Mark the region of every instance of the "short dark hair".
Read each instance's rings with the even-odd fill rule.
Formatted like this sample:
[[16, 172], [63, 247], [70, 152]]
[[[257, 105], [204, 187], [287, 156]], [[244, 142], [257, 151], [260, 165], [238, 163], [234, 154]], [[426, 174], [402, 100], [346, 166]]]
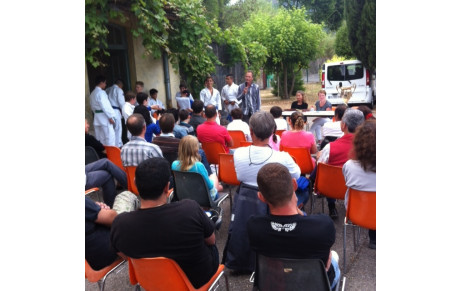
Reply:
[[95, 84], [98, 85], [101, 83], [106, 82], [106, 77], [102, 75], [97, 75], [99, 76], [96, 76], [95, 80]]
[[216, 115], [217, 111], [215, 106], [211, 104], [210, 104], [206, 106], [205, 111], [205, 116], [208, 118], [212, 118]]
[[158, 90], [154, 89], [156, 88], [151, 88], [153, 89], [150, 89], [149, 94], [152, 95], [159, 92], [158, 91]]
[[341, 120], [345, 112], [345, 111], [348, 107], [347, 105], [343, 104], [339, 104], [336, 108], [334, 113], [338, 120]]
[[169, 113], [166, 113], [162, 115], [159, 121], [160, 128], [163, 133], [169, 133], [173, 132], [175, 121], [173, 114]]
[[141, 81], [136, 81], [135, 85], [142, 85], [140, 86], [144, 87], [144, 83]]
[[182, 121], [186, 120], [189, 116], [189, 112], [187, 110], [183, 109], [182, 108], [179, 112], [179, 117], [180, 121]]
[[203, 110], [204, 105], [203, 101], [199, 100], [195, 100], [192, 104], [191, 107], [193, 111], [193, 113], [198, 114], [202, 112]]
[[143, 102], [148, 99], [148, 95], [146, 93], [142, 92], [141, 92], [136, 95], [136, 100], [139, 105], [143, 105]]
[[242, 119], [243, 115], [242, 109], [238, 108], [236, 108], [231, 111], [231, 117], [234, 119]]
[[128, 117], [126, 124], [127, 128], [132, 135], [135, 136], [139, 136], [142, 132], [143, 128], [146, 124], [144, 117], [141, 114], [137, 113], [133, 113], [132, 115]]
[[115, 82], [115, 84], [123, 86], [123, 84], [124, 84], [122, 79], [120, 78], [118, 78]]
[[136, 167], [135, 176], [135, 182], [141, 198], [145, 200], [155, 200], [159, 198], [163, 192], [164, 189], [169, 181], [171, 174], [170, 168], [170, 164], [165, 158], [159, 157], [154, 157], [143, 161]]
[[128, 102], [133, 99], [136, 99], [136, 94], [132, 91], [127, 91], [125, 94], [125, 101]]
[[274, 118], [278, 118], [282, 116], [282, 111], [283, 111], [281, 107], [277, 106], [273, 106], [272, 108], [271, 106], [270, 112]]
[[178, 109], [174, 108], [169, 108], [171, 109], [167, 109], [165, 112], [167, 113], [171, 113], [173, 115], [175, 122], [177, 122], [179, 118], [178, 113]]
[[283, 165], [279, 163], [268, 163], [262, 167], [259, 171], [257, 175], [257, 182], [259, 190], [267, 201], [269, 203], [276, 207], [285, 205], [292, 197], [294, 191], [293, 187], [291, 174], [290, 174], [288, 169]]
[[234, 79], [234, 75], [232, 74], [227, 74], [226, 77], [228, 77], [232, 78], [232, 81]]

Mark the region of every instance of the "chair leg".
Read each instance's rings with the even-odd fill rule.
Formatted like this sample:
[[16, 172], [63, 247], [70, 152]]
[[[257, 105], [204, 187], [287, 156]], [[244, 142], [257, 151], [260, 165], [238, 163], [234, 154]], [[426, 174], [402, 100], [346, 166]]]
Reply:
[[140, 285], [138, 282], [135, 286], [135, 291], [141, 291], [140, 286]]
[[344, 221], [343, 234], [343, 270], [344, 270], [343, 274], [347, 273], [346, 272], [346, 224]]
[[353, 225], [352, 227], [353, 231], [353, 240], [354, 252], [356, 252], [356, 241], [355, 228], [357, 228]]
[[325, 198], [321, 199], [322, 203], [322, 212], [324, 215], [324, 199]]

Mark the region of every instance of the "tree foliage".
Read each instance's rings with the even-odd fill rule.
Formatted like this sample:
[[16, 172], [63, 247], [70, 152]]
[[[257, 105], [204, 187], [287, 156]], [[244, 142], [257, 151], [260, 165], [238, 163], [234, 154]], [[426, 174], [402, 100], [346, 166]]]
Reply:
[[342, 56], [349, 59], [354, 58], [354, 55], [351, 49], [350, 42], [348, 36], [348, 31], [347, 26], [345, 20], [342, 25], [339, 29], [336, 34], [335, 45], [335, 51], [337, 55]]
[[114, 18], [123, 19], [131, 16], [134, 20], [135, 26], [131, 29], [133, 36], [142, 38], [142, 44], [145, 49], [145, 54], [157, 59], [161, 57], [162, 53], [166, 52], [175, 68], [180, 68], [187, 77], [189, 83], [199, 82], [201, 87], [203, 78], [215, 71], [215, 64], [220, 64], [212, 50], [211, 43], [216, 42], [224, 42], [226, 37], [219, 28], [215, 19], [209, 19], [205, 16], [206, 12], [202, 5], [201, 0], [132, 0], [120, 2], [109, 0], [85, 0], [85, 15], [86, 59], [94, 68], [103, 65], [98, 57], [101, 53], [108, 55], [107, 48], [108, 24], [109, 20]]
[[[263, 13], [265, 12], [255, 14], [239, 28], [237, 34], [247, 49], [250, 43], [257, 43], [261, 45], [256, 48], [260, 49], [263, 45], [267, 50], [267, 57], [264, 68], [269, 72], [283, 72], [284, 91], [280, 95], [284, 98], [289, 98], [294, 87], [294, 74], [303, 68], [307, 68], [310, 61], [316, 58], [321, 51], [319, 44], [325, 35], [321, 25], [313, 24], [309, 21], [305, 20], [305, 9], [296, 9], [288, 10], [281, 8], [273, 14]], [[258, 64], [261, 60], [254, 61], [251, 57], [256, 53], [248, 52], [249, 63], [253, 62]], [[292, 81], [288, 88], [288, 75], [290, 75]], [[257, 54], [258, 57], [264, 54]]]
[[222, 27], [223, 29], [243, 26], [244, 22], [250, 19], [252, 15], [261, 12], [269, 13], [275, 10], [272, 6], [271, 1], [267, 0], [239, 0], [232, 5], [226, 5], [223, 10], [222, 19]]
[[376, 67], [376, 0], [347, 0], [345, 3], [345, 13], [348, 30], [348, 35], [352, 52], [359, 60], [363, 62], [364, 66], [374, 72]]
[[342, 21], [344, 8], [343, 0], [284, 0], [279, 2], [281, 6], [290, 9], [305, 7], [307, 16], [314, 23], [323, 24], [329, 29], [334, 31], [338, 29]]

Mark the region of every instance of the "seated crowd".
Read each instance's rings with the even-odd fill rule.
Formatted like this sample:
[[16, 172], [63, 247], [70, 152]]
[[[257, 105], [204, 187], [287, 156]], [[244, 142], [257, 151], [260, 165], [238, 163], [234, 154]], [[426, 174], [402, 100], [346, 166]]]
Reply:
[[[225, 126], [218, 124], [219, 113], [214, 104], [205, 106], [201, 100], [190, 100], [190, 106], [181, 110], [165, 109], [161, 101], [157, 101], [157, 89], [152, 89], [149, 96], [142, 92], [128, 94], [122, 114], [129, 141], [122, 145], [120, 157], [124, 167], [135, 166], [135, 182], [139, 196], [129, 192], [126, 173], [105, 157], [104, 146], [89, 133], [89, 123], [85, 120], [86, 145], [94, 146], [102, 159], [85, 166], [86, 182], [85, 189], [98, 187], [102, 190], [104, 202], [96, 202], [85, 196], [85, 256], [92, 269], [99, 270], [120, 258], [146, 258], [163, 256], [175, 260], [196, 289], [210, 280], [219, 266], [219, 253], [216, 245], [215, 226], [197, 202], [188, 200], [169, 202], [173, 171], [192, 171], [202, 175], [213, 200], [217, 199], [223, 190], [217, 175], [211, 169], [205, 153], [200, 147], [200, 143], [215, 141], [223, 145], [226, 153], [233, 154], [235, 171], [240, 184], [234, 198], [228, 235], [222, 261], [228, 269], [244, 272], [253, 272], [255, 268], [255, 253], [272, 257], [322, 259], [331, 287], [335, 287], [340, 277], [337, 253], [332, 250], [336, 232], [333, 220], [338, 217], [334, 199], [328, 199], [329, 216], [323, 214], [307, 215], [298, 204], [297, 188], [301, 172], [294, 158], [282, 148], [293, 147], [306, 148], [312, 156], [314, 170], [305, 177], [314, 184], [317, 163], [324, 163], [342, 167], [347, 187], [365, 191], [376, 191], [376, 121], [372, 113], [363, 108], [359, 110], [340, 105], [335, 110], [335, 121], [317, 118], [311, 131], [305, 130], [305, 120], [302, 113], [295, 111], [286, 121], [281, 115], [282, 109], [275, 105], [269, 112], [259, 111], [252, 114], [248, 123], [242, 120], [243, 114], [239, 107], [231, 109], [232, 122]], [[234, 148], [228, 130], [241, 130], [252, 145]], [[304, 92], [298, 91], [291, 108], [307, 109]], [[324, 93], [320, 90], [316, 110], [329, 110], [329, 105], [324, 100]], [[376, 231], [369, 230], [370, 247], [376, 249]], [[183, 97], [189, 99], [189, 92], [181, 89]], [[285, 130], [281, 136], [276, 134], [277, 129]], [[321, 152], [316, 146], [321, 142]]]

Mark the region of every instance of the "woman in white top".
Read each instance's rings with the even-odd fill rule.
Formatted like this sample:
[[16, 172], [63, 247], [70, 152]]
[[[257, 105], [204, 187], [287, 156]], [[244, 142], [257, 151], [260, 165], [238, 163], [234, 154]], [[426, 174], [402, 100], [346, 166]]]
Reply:
[[238, 180], [245, 184], [257, 187], [257, 174], [261, 167], [268, 163], [280, 163], [287, 167], [293, 178], [298, 179], [300, 176], [300, 169], [289, 154], [285, 152], [279, 152], [272, 149], [269, 145], [269, 139], [274, 132], [275, 124], [274, 120], [270, 113], [260, 111], [253, 114], [249, 120], [249, 124], [253, 145], [246, 147], [237, 148], [234, 153], [234, 160], [235, 168]]
[[[353, 142], [352, 158], [345, 163], [342, 169], [346, 184], [348, 188], [345, 197], [345, 204], [347, 207], [348, 199], [348, 189], [352, 188], [357, 190], [373, 192], [376, 191], [376, 120], [367, 120], [355, 130], [356, 131]], [[369, 230], [369, 234], [370, 240], [369, 247], [375, 250], [376, 244], [376, 230]]]

